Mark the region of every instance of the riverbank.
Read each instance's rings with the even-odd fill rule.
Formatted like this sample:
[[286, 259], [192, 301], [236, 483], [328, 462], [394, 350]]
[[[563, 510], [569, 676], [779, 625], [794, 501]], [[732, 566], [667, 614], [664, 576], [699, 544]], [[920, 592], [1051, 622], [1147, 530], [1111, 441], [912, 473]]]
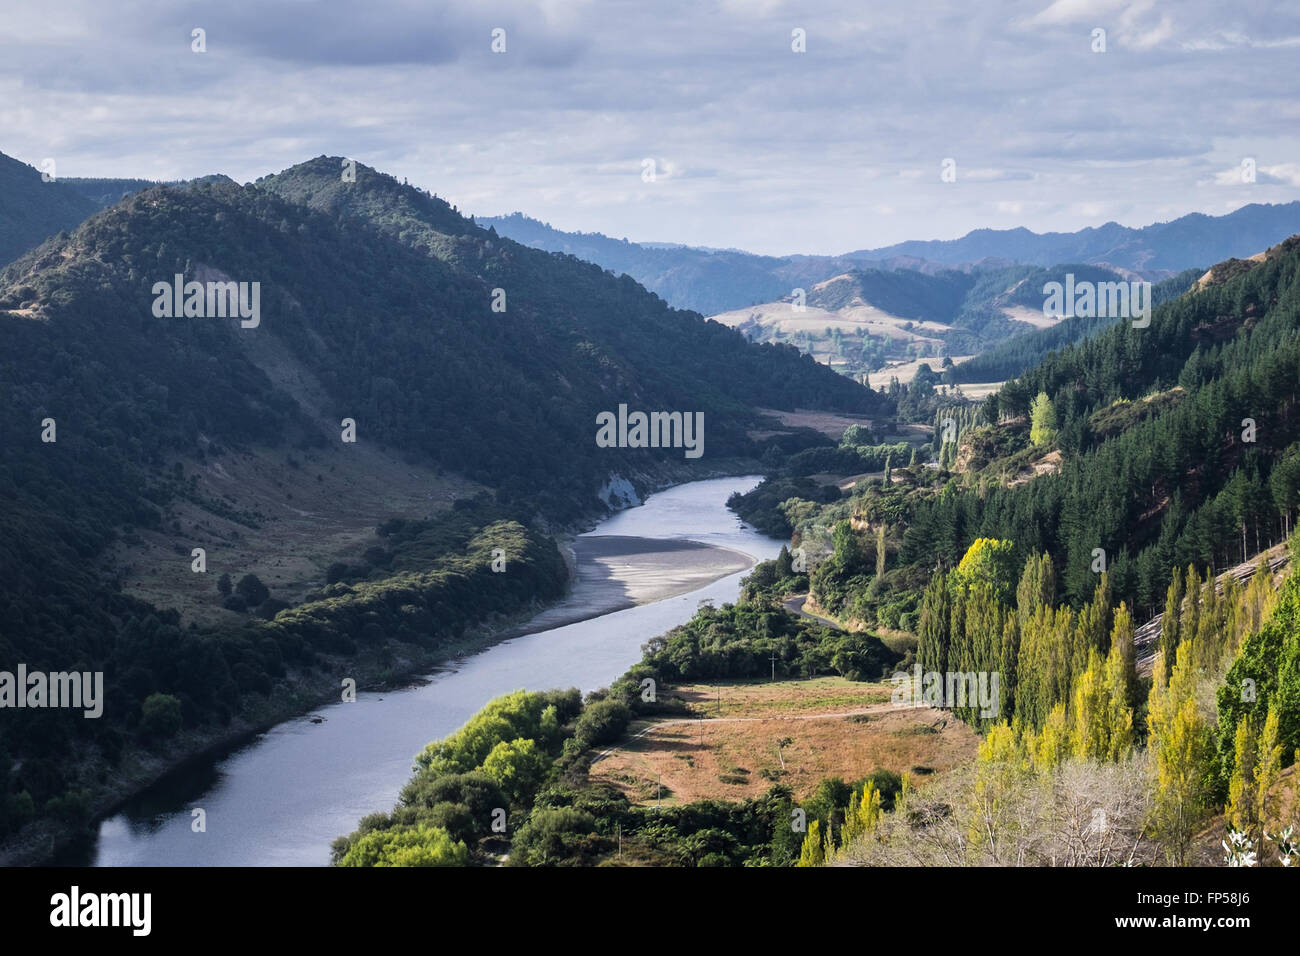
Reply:
[[[89, 764], [86, 779], [100, 778], [88, 825], [48, 824], [25, 831], [20, 841], [11, 841], [0, 855], [0, 864], [92, 863], [96, 834], [103, 824], [158, 788], [204, 776], [201, 768], [211, 766], [276, 729], [296, 725], [315, 710], [338, 704], [340, 679], [351, 676], [362, 690], [381, 691], [428, 682], [427, 678], [511, 639], [685, 593], [752, 567], [755, 557], [737, 549], [688, 541], [652, 541], [632, 536], [579, 534], [562, 542], [561, 550], [570, 560], [570, 587], [558, 602], [537, 603], [511, 616], [493, 616], [467, 629], [460, 638], [425, 654], [415, 645], [391, 643], [384, 648], [347, 658], [324, 657], [323, 666], [308, 673], [289, 672], [271, 697], [247, 700], [243, 715], [224, 727], [185, 731], [158, 750], [130, 749], [116, 768]], [[725, 493], [715, 505], [724, 512]]]
[[569, 547], [575, 573], [570, 592], [564, 599], [539, 614], [514, 636], [555, 628], [694, 591], [716, 580], [750, 568], [756, 563], [755, 557], [736, 550], [688, 540], [660, 540], [623, 536], [591, 536], [575, 538]]

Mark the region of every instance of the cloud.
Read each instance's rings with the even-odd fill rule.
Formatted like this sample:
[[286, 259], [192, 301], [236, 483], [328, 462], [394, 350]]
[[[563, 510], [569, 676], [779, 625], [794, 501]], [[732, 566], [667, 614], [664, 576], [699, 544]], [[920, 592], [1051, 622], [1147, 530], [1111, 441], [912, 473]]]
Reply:
[[[1300, 14], [1281, 4], [1228, 6], [1201, 0], [1170, 6], [1143, 0], [1014, 0], [989, 6], [942, 0], [921, 12], [912, 0], [827, 0], [814, 6], [764, 0], [699, 4], [693, 0], [499, 0], [490, 4], [444, 0], [272, 0], [215, 4], [136, 0], [124, 9], [93, 0], [50, 0], [9, 15], [0, 44], [0, 150], [30, 162], [53, 155], [63, 175], [135, 175], [172, 179], [222, 171], [243, 182], [320, 154], [345, 154], [403, 177], [481, 215], [521, 210], [565, 228], [760, 252], [831, 252], [962, 233], [985, 224], [1065, 231], [1123, 215], [1130, 226], [1198, 208], [1219, 211], [1228, 185], [1240, 156], [1300, 156], [1294, 53]], [[1288, 201], [1300, 186], [1293, 166], [1260, 165], [1251, 195], [1257, 201]], [[1108, 53], [1091, 53], [1090, 30], [1108, 29]], [[957, 189], [939, 180], [944, 157], [957, 161]], [[191, 53], [190, 30], [207, 30], [208, 53]], [[807, 53], [790, 51], [790, 30], [807, 30]], [[656, 183], [641, 181], [641, 159], [656, 158]], [[491, 30], [506, 30], [506, 53], [491, 52]]]

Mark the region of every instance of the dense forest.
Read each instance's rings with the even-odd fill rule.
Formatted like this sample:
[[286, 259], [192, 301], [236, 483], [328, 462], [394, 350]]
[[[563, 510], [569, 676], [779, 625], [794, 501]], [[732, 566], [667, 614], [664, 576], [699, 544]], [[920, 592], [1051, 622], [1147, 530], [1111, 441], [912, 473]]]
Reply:
[[[1120, 320], [1114, 316], [1070, 316], [1051, 326], [1018, 334], [955, 366], [951, 372], [952, 381], [958, 384], [1001, 381], [1021, 375], [1047, 358], [1051, 353], [1095, 335]], [[1152, 284], [1151, 301], [1153, 308], [1184, 294], [1205, 270], [1191, 267], [1171, 277]], [[1061, 280], [1058, 269], [1051, 272], [1040, 270], [1024, 283], [1018, 291], [1015, 303], [1033, 308], [1042, 308], [1044, 299], [1042, 288], [1046, 282]], [[1114, 276], [1109, 274], [1095, 275], [1099, 270], [1077, 267], [1077, 277], [1094, 281], [1114, 281]]]
[[[955, 567], [975, 539], [1009, 540], [1017, 568], [1037, 552], [1050, 555], [1065, 599], [1077, 609], [1091, 600], [1100, 571], [1108, 571], [1112, 593], [1142, 615], [1158, 613], [1174, 570], [1191, 564], [1217, 573], [1286, 537], [1296, 512], [1300, 432], [1294, 412], [1300, 360], [1300, 291], [1296, 283], [1300, 248], [1290, 239], [1250, 270], [1159, 306], [1148, 329], [1121, 323], [1057, 353], [977, 406], [930, 398], [933, 460], [893, 460], [890, 481], [860, 480], [848, 497], [810, 479], [827, 471], [848, 475], [860, 472], [847, 448], [805, 451], [806, 466], [781, 471], [737, 504], [742, 516], [764, 527], [791, 527], [797, 540], [815, 552], [832, 552], [829, 528], [850, 521], [861, 544], [846, 542], [838, 561], [841, 577], [873, 576], [877, 536], [883, 533], [889, 559], [883, 576], [855, 607], [866, 618], [905, 591], [919, 599], [912, 577]], [[915, 404], [906, 386], [895, 397], [900, 409]]]

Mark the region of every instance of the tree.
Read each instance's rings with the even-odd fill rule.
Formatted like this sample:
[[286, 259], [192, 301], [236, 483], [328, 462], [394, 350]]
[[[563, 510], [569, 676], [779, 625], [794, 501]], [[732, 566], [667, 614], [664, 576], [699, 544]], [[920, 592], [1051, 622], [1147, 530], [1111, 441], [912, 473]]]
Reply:
[[235, 587], [235, 593], [244, 599], [247, 606], [256, 607], [268, 599], [270, 595], [269, 589], [262, 583], [258, 577], [250, 573], [241, 578]]
[[1197, 828], [1207, 808], [1207, 799], [1212, 790], [1210, 777], [1214, 752], [1209, 723], [1200, 712], [1195, 691], [1194, 644], [1194, 639], [1182, 641], [1176, 653], [1177, 659], [1167, 682], [1163, 677], [1162, 651], [1157, 653], [1153, 684], [1148, 707], [1148, 748], [1154, 756], [1156, 790], [1153, 811], [1155, 829], [1173, 865], [1184, 866]]
[[1057, 434], [1057, 420], [1054, 406], [1048, 395], [1044, 392], [1039, 392], [1031, 407], [1031, 425], [1030, 440], [1035, 445], [1046, 446], [1054, 442]]
[[1168, 588], [1164, 612], [1161, 619], [1159, 645], [1160, 659], [1163, 663], [1164, 672], [1161, 676], [1167, 680], [1169, 676], [1181, 637], [1181, 609], [1183, 601], [1183, 579], [1175, 570]]
[[882, 815], [882, 796], [871, 781], [868, 780], [860, 796], [856, 790], [851, 794], [841, 833], [841, 846], [846, 847], [857, 838], [874, 832], [879, 826]]
[[1016, 591], [1017, 614], [1022, 626], [1035, 615], [1040, 607], [1052, 608], [1056, 600], [1056, 590], [1055, 569], [1049, 556], [1045, 552], [1028, 557]]
[[782, 545], [781, 549], [776, 560], [777, 580], [784, 580], [793, 576], [793, 565], [791, 553], [786, 545]]
[[1234, 738], [1234, 766], [1229, 780], [1228, 803], [1224, 811], [1226, 819], [1233, 829], [1246, 833], [1257, 848], [1263, 845], [1265, 829], [1275, 812], [1276, 798], [1271, 792], [1277, 781], [1281, 768], [1283, 751], [1279, 741], [1279, 716], [1276, 708], [1270, 706], [1261, 731], [1255, 718], [1248, 714], [1238, 723]]
[[[1129, 681], [1132, 668], [1131, 623], [1117, 622], [1117, 630], [1105, 660], [1096, 648], [1090, 648], [1087, 666], [1076, 682], [1073, 700], [1070, 742], [1073, 755], [1083, 760], [1116, 761], [1124, 759], [1132, 750], [1134, 741], [1133, 710], [1129, 702]], [[1122, 639], [1123, 629], [1129, 631], [1128, 652]], [[1120, 611], [1127, 617], [1127, 610], [1122, 605]]]
[[161, 739], [172, 736], [180, 730], [182, 725], [182, 711], [179, 699], [171, 695], [155, 692], [144, 700], [141, 710], [141, 730], [146, 736]]
[[1261, 835], [1274, 815], [1276, 796], [1271, 792], [1279, 777], [1282, 767], [1283, 748], [1280, 742], [1280, 716], [1277, 708], [1270, 707], [1265, 719], [1263, 731], [1259, 743], [1255, 773], [1256, 805], [1258, 809]]
[[223, 573], [219, 578], [217, 582], [217, 589], [220, 595], [224, 598], [230, 596], [232, 592], [232, 581], [229, 573]]
[[540, 750], [533, 739], [517, 738], [510, 741], [501, 741], [493, 748], [483, 762], [482, 771], [498, 783], [512, 803], [518, 803], [534, 791], [545, 775], [550, 762], [545, 753]]
[[860, 565], [862, 557], [862, 549], [856, 534], [847, 520], [837, 522], [832, 531], [833, 556], [841, 568], [849, 572], [855, 571]]
[[1224, 810], [1225, 819], [1232, 829], [1246, 833], [1257, 842], [1260, 820], [1255, 783], [1256, 764], [1258, 757], [1257, 727], [1251, 716], [1247, 715], [1238, 723], [1234, 736], [1234, 764], [1228, 787], [1228, 802]]
[[932, 577], [923, 595], [918, 627], [918, 642], [916, 658], [923, 671], [941, 673], [948, 671], [952, 601], [952, 590], [948, 585], [948, 575], [941, 572]]
[[1105, 758], [1109, 750], [1108, 710], [1105, 699], [1106, 688], [1103, 673], [1103, 663], [1097, 651], [1094, 647], [1090, 652], [1087, 666], [1076, 682], [1072, 708], [1071, 749], [1076, 758], [1087, 760], [1099, 760]]
[[1108, 693], [1114, 705], [1134, 710], [1137, 703], [1138, 679], [1136, 669], [1133, 619], [1126, 603], [1122, 602], [1114, 613], [1110, 641], [1110, 651], [1107, 661], [1107, 679]]
[[469, 852], [464, 842], [453, 840], [444, 828], [420, 824], [415, 826], [371, 831], [352, 843], [337, 865], [347, 867], [413, 867], [466, 866], [469, 861]]
[[1014, 545], [1012, 541], [989, 538], [978, 538], [969, 547], [957, 567], [956, 574], [959, 583], [973, 585], [986, 584], [999, 601], [1007, 601], [1011, 595], [1015, 577], [1014, 564]]
[[823, 865], [826, 857], [826, 848], [822, 837], [820, 820], [814, 819], [809, 823], [807, 833], [801, 847], [800, 858], [796, 867], [811, 867]]

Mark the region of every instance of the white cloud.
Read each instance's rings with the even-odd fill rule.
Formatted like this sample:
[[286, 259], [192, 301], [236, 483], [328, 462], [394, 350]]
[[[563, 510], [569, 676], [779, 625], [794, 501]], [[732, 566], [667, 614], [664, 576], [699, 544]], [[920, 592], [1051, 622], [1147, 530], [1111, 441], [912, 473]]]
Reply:
[[[445, 0], [331, 0], [214, 6], [207, 16], [209, 54], [188, 51], [192, 12], [170, 0], [136, 0], [124, 11], [95, 0], [47, 0], [38, 15], [15, 11], [0, 38], [0, 149], [28, 162], [54, 155], [63, 175], [187, 177], [220, 171], [244, 182], [322, 153], [344, 154], [403, 176], [480, 215], [521, 211], [569, 228], [762, 252], [840, 252], [915, 238], [959, 235], [996, 217], [1040, 231], [1075, 229], [1121, 215], [1129, 226], [1221, 206], [1243, 156], [1300, 157], [1300, 114], [1292, 49], [1300, 36], [1300, 10], [1187, 0], [1174, 7], [1145, 0], [1012, 0], [991, 6], [940, 0], [923, 10], [912, 0], [883, 0], [864, 13], [860, 0], [828, 0], [815, 6], [734, 0], [711, 6], [691, 0], [507, 0], [489, 5]], [[1300, 187], [1293, 165], [1260, 165], [1249, 201], [1289, 201]], [[487, 30], [498, 22], [509, 30], [509, 53], [491, 55]], [[1089, 53], [1092, 27], [1106, 27], [1111, 53]], [[791, 27], [808, 30], [808, 54], [789, 53]], [[957, 188], [939, 180], [944, 157], [957, 159]], [[658, 160], [654, 185], [639, 179], [644, 157]]]

